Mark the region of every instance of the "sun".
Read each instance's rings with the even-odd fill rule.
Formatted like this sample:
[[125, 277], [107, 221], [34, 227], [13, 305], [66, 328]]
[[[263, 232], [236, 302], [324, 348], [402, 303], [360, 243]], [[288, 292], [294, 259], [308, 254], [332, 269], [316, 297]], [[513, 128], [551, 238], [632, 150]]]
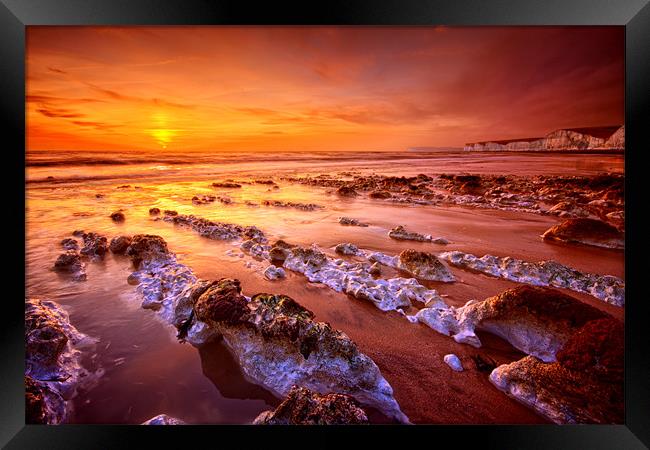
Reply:
[[152, 120], [155, 124], [155, 128], [149, 129], [148, 132], [151, 137], [159, 144], [161, 148], [166, 149], [173, 139], [177, 135], [179, 130], [169, 128], [169, 117], [167, 113], [163, 111], [157, 111], [152, 116]]

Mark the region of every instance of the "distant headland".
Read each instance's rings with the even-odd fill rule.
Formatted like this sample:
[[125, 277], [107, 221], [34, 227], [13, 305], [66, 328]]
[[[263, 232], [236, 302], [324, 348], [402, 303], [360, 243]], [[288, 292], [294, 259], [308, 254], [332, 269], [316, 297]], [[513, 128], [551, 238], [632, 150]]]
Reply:
[[465, 144], [464, 151], [561, 151], [614, 150], [623, 151], [625, 147], [625, 127], [619, 125], [609, 126], [557, 129], [542, 137], [534, 137], [504, 140], [485, 141]]

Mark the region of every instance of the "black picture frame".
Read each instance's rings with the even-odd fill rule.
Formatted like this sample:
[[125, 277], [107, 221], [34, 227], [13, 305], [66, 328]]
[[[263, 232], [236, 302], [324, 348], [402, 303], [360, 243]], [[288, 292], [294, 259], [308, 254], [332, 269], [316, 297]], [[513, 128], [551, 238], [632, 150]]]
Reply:
[[[454, 446], [471, 446], [475, 448], [537, 448], [633, 449], [650, 447], [650, 353], [647, 345], [649, 330], [644, 327], [648, 316], [648, 300], [643, 298], [643, 274], [641, 236], [643, 151], [649, 151], [650, 45], [650, 0], [491, 0], [419, 0], [306, 2], [296, 5], [273, 2], [257, 3], [241, 0], [0, 0], [0, 49], [2, 122], [7, 129], [2, 143], [4, 167], [4, 219], [12, 225], [6, 228], [5, 246], [9, 245], [4, 284], [12, 288], [2, 303], [0, 409], [0, 442], [6, 449], [29, 448], [130, 448], [142, 442], [153, 447], [186, 447], [204, 439], [211, 447], [226, 443], [223, 433], [232, 432], [236, 442], [250, 442], [253, 438], [287, 444], [307, 445], [311, 442], [332, 443], [357, 433], [387, 442], [438, 445], [442, 441]], [[316, 25], [614, 25], [626, 27], [626, 88], [625, 122], [628, 151], [625, 155], [626, 179], [626, 281], [629, 300], [626, 305], [626, 352], [625, 425], [459, 426], [440, 425], [409, 427], [385, 426], [349, 427], [276, 427], [208, 426], [162, 427], [80, 425], [41, 426], [24, 424], [24, 314], [18, 285], [25, 276], [24, 216], [26, 204], [19, 187], [25, 188], [25, 27], [31, 25], [237, 25], [241, 24]]]

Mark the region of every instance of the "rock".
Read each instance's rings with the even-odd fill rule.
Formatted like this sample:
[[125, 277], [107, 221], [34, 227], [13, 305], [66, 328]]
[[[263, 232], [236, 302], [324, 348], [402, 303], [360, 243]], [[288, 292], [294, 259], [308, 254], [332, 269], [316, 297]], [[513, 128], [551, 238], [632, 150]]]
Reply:
[[625, 284], [623, 280], [615, 276], [584, 273], [560, 264], [554, 261], [528, 262], [508, 257], [500, 258], [489, 254], [479, 258], [471, 254], [455, 251], [440, 254], [441, 258], [445, 259], [454, 266], [481, 272], [493, 276], [504, 278], [512, 281], [540, 286], [550, 286], [569, 289], [591, 295], [608, 303], [618, 306], [623, 306], [625, 302]]
[[153, 216], [157, 216], [160, 215], [161, 211], [159, 208], [155, 207], [149, 209], [149, 215]]
[[272, 280], [282, 279], [286, 278], [286, 273], [284, 269], [283, 268], [274, 266], [275, 265], [269, 265], [264, 271], [264, 275], [267, 279]]
[[216, 183], [212, 183], [212, 187], [219, 188], [241, 188], [241, 184], [236, 183], [232, 182], [214, 182]]
[[109, 248], [112, 253], [117, 254], [125, 254], [128, 247], [130, 246], [132, 239], [130, 236], [115, 236], [110, 242]]
[[355, 255], [359, 254], [359, 249], [356, 245], [349, 243], [341, 243], [335, 246], [335, 253], [339, 253], [345, 255]]
[[74, 230], [72, 234], [72, 235], [76, 237], [80, 237], [84, 234], [85, 234], [83, 230]]
[[257, 179], [253, 181], [257, 184], [271, 185], [275, 185], [276, 184], [273, 180], [267, 179]]
[[404, 226], [401, 225], [394, 228], [389, 231], [388, 236], [393, 239], [400, 240], [408, 240], [424, 242], [430, 242], [438, 244], [447, 244], [450, 242], [442, 237], [434, 238], [430, 235], [425, 235], [413, 232], [407, 232]]
[[309, 203], [289, 202], [278, 200], [265, 200], [261, 203], [266, 206], [271, 206], [285, 208], [293, 208], [298, 209], [304, 211], [313, 211], [317, 209], [322, 209], [323, 206], [311, 203]]
[[585, 217], [589, 216], [589, 212], [571, 202], [563, 201], [558, 203], [548, 210], [549, 214], [553, 214], [562, 217]]
[[339, 224], [346, 226], [354, 226], [367, 227], [368, 225], [369, 224], [361, 223], [359, 220], [347, 217], [340, 217], [338, 220]]
[[58, 256], [58, 257], [54, 264], [54, 270], [58, 272], [71, 273], [76, 281], [82, 281], [86, 279], [85, 266], [81, 260], [78, 252], [71, 250], [69, 250]]
[[373, 191], [369, 193], [369, 197], [371, 198], [380, 199], [384, 199], [391, 198], [392, 196], [391, 192], [381, 190], [379, 191]]
[[430, 253], [408, 249], [401, 252], [398, 259], [397, 267], [402, 270], [406, 271], [415, 276], [422, 279], [435, 281], [450, 282], [456, 281], [454, 277], [444, 264], [434, 255]]
[[138, 268], [143, 261], [153, 264], [164, 264], [170, 261], [170, 252], [168, 251], [166, 243], [162, 237], [154, 235], [137, 234], [133, 236], [130, 244], [126, 250], [126, 255], [130, 256], [135, 267]]
[[269, 251], [269, 257], [271, 261], [276, 262], [284, 262], [287, 257], [289, 250], [285, 248], [274, 246]]
[[160, 414], [142, 423], [142, 425], [186, 425], [186, 423], [179, 419], [169, 416], [165, 414]]
[[342, 186], [337, 189], [336, 193], [340, 196], [347, 197], [356, 197], [358, 194], [354, 188], [346, 186]]
[[[441, 300], [437, 292], [418, 283], [416, 279], [408, 278], [375, 279], [370, 273], [370, 267], [369, 263], [349, 262], [339, 259], [333, 260], [316, 248], [305, 248], [297, 247], [292, 250], [283, 264], [285, 268], [301, 273], [306, 276], [309, 281], [322, 283], [338, 292], [344, 292], [356, 298], [371, 301], [375, 306], [383, 311], [395, 310], [398, 308], [411, 306], [411, 301], [418, 301], [427, 304]], [[383, 255], [382, 262], [387, 262], [396, 259]], [[361, 249], [358, 254], [363, 254]]]
[[78, 250], [79, 248], [79, 243], [74, 239], [70, 238], [66, 238], [61, 241], [61, 243], [62, 247], [66, 250]]
[[123, 222], [125, 219], [125, 214], [120, 211], [116, 211], [111, 214], [110, 217], [114, 222]]
[[96, 233], [89, 232], [91, 233], [84, 233], [82, 236], [84, 245], [80, 252], [82, 255], [98, 259], [102, 259], [108, 250], [108, 243], [107, 238]]
[[463, 367], [461, 362], [459, 358], [454, 354], [448, 354], [444, 356], [444, 362], [451, 368], [455, 371], [457, 372], [461, 372], [463, 371]]
[[523, 352], [547, 362], [555, 361], [557, 351], [561, 349], [571, 335], [587, 322], [608, 316], [607, 314], [554, 289], [528, 286], [523, 285], [509, 290], [480, 302], [464, 306], [458, 315], [466, 323], [473, 323], [477, 329], [487, 331], [504, 339]]
[[578, 218], [576, 219], [569, 219], [561, 224], [552, 227], [545, 232], [541, 237], [545, 240], [552, 240], [573, 243], [577, 243], [594, 246], [617, 249], [624, 249], [625, 245], [624, 233], [619, 231], [614, 227], [600, 220], [584, 218]]
[[605, 318], [587, 322], [582, 328], [572, 335], [557, 355], [557, 362], [545, 363], [532, 356], [528, 356], [518, 361], [497, 367], [490, 375], [490, 380], [497, 388], [551, 420], [558, 424], [589, 423], [622, 424], [624, 420], [624, 398], [623, 394], [624, 378], [624, 335], [622, 323], [612, 318]]
[[57, 391], [49, 388], [47, 383], [42, 383], [29, 376], [24, 376], [25, 388], [25, 422], [28, 424], [59, 424], [63, 422], [66, 417], [66, 410], [65, 401]]
[[177, 216], [178, 214], [178, 212], [174, 210], [165, 210], [164, 213], [165, 216]]
[[210, 195], [197, 195], [199, 196], [194, 196], [192, 199], [192, 203], [197, 205], [201, 205], [208, 204], [214, 202], [217, 198], [216, 196]]
[[380, 275], [381, 273], [381, 268], [379, 263], [376, 262], [372, 264], [369, 270], [369, 273], [372, 275]]
[[81, 353], [77, 348], [95, 343], [89, 337], [79, 332], [70, 324], [68, 314], [55, 302], [36, 299], [25, 299], [25, 373], [26, 395], [26, 419], [28, 423], [40, 423], [57, 424], [65, 421], [69, 411], [67, 401], [75, 396], [78, 387], [83, 384], [84, 389], [89, 389], [94, 378], [88, 371], [81, 366]]
[[260, 425], [336, 425], [365, 424], [369, 423], [366, 413], [360, 408], [354, 398], [347, 395], [332, 393], [321, 395], [305, 388], [293, 386], [285, 399], [275, 410], [263, 412], [254, 420], [253, 424]]

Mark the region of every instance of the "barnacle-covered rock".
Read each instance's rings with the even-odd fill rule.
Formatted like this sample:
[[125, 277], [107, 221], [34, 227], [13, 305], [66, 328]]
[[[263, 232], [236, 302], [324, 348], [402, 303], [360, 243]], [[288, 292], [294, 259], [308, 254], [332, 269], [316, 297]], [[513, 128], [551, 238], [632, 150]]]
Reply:
[[625, 240], [624, 233], [607, 223], [596, 219], [583, 218], [567, 219], [566, 221], [547, 230], [541, 237], [545, 240], [551, 240], [582, 244], [601, 247], [617, 249], [624, 249], [625, 245]]
[[368, 424], [368, 419], [366, 413], [358, 405], [354, 398], [347, 395], [333, 393], [321, 395], [303, 387], [293, 386], [283, 402], [274, 410], [262, 412], [253, 423], [259, 425], [337, 425]]
[[503, 278], [517, 282], [540, 286], [550, 286], [569, 289], [579, 292], [589, 294], [608, 303], [618, 306], [623, 306], [625, 302], [625, 284], [622, 279], [609, 275], [601, 275], [585, 273], [553, 261], [529, 262], [508, 257], [499, 257], [488, 255], [479, 258], [474, 255], [456, 251], [439, 254], [441, 258], [445, 259], [454, 266], [478, 271], [489, 275]]
[[449, 270], [436, 256], [430, 253], [408, 249], [401, 252], [397, 261], [397, 268], [405, 271], [419, 278], [426, 280], [449, 282], [456, 281], [453, 275]]
[[143, 261], [149, 265], [164, 264], [170, 261], [171, 255], [163, 238], [157, 235], [139, 234], [133, 236], [130, 244], [126, 250], [126, 255], [130, 256], [135, 267], [138, 269]]
[[131, 243], [132, 239], [130, 236], [117, 236], [112, 238], [110, 242], [109, 247], [110, 251], [115, 254], [124, 254], [127, 250]]
[[87, 256], [91, 258], [102, 259], [108, 250], [108, 241], [106, 237], [98, 234], [98, 233], [89, 232], [82, 235], [84, 245], [80, 251], [81, 255]]
[[79, 253], [73, 250], [69, 250], [59, 255], [54, 264], [54, 271], [72, 274], [74, 280], [79, 281], [86, 280], [87, 276], [85, 272], [85, 265], [81, 260]]
[[622, 323], [612, 318], [603, 318], [590, 321], [572, 335], [558, 353], [556, 362], [546, 363], [531, 355], [510, 364], [502, 365], [493, 370], [489, 380], [499, 389], [558, 424], [587, 423], [622, 424], [624, 419], [624, 398], [623, 394], [624, 378], [624, 336]]

